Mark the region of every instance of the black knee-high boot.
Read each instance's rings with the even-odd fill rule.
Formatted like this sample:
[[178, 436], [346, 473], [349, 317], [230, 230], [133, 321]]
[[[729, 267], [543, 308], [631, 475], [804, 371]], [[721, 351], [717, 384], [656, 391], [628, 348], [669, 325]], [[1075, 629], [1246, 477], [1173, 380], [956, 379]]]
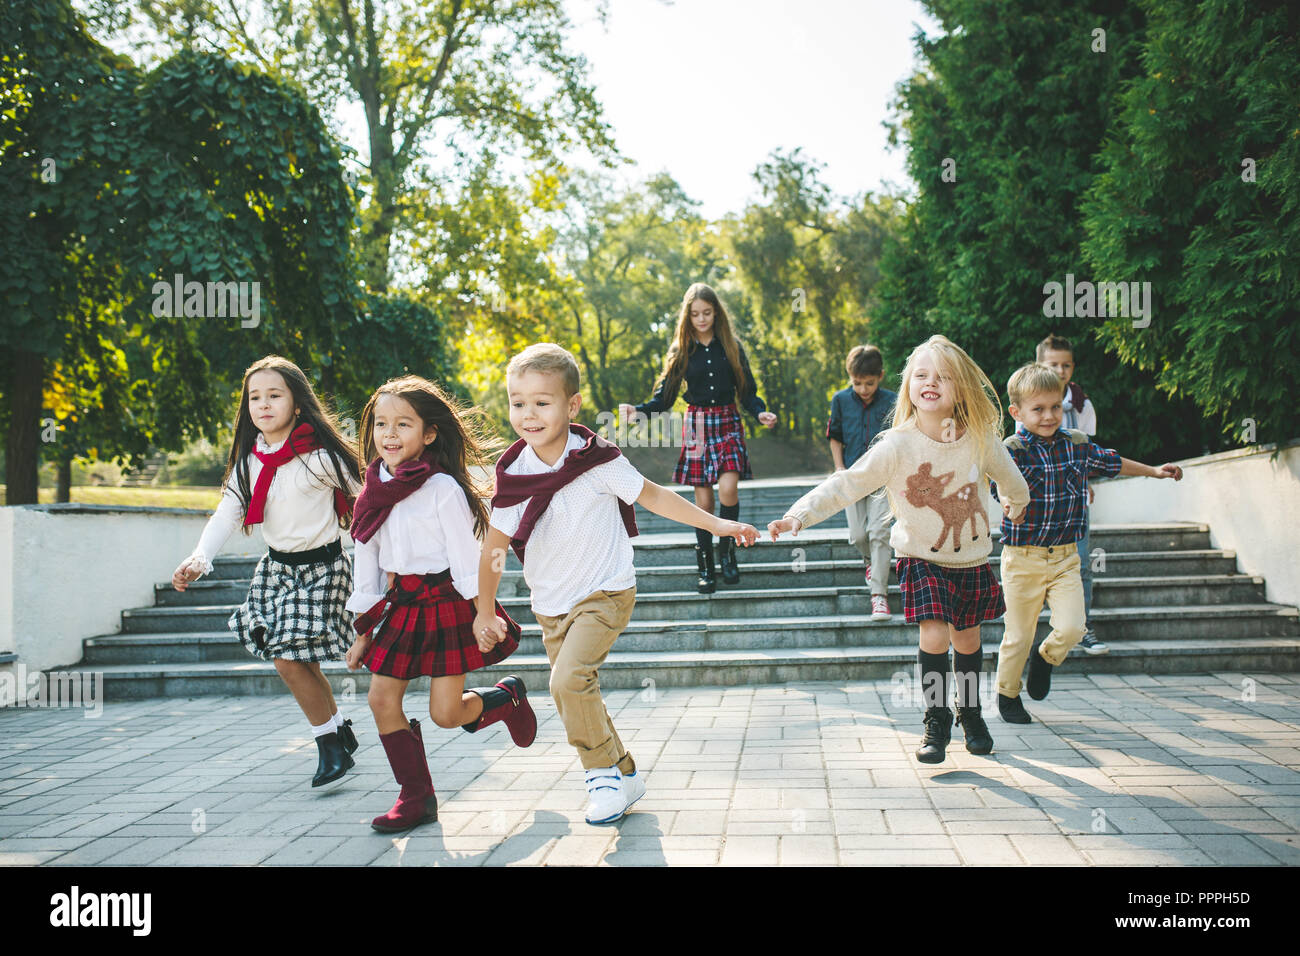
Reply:
[[[735, 554], [735, 540], [730, 537], [721, 537], [718, 542], [718, 563], [724, 582], [730, 585], [739, 583], [740, 577]], [[738, 521], [739, 507], [738, 503], [733, 505], [720, 505], [719, 515], [723, 520]]]
[[918, 657], [923, 698], [926, 708], [923, 720], [925, 728], [920, 748], [916, 751], [916, 758], [923, 763], [942, 763], [946, 756], [946, 748], [950, 741], [953, 715], [947, 704], [949, 697], [949, 659], [947, 653], [929, 653], [918, 649]]
[[699, 578], [697, 588], [698, 592], [703, 594], [712, 593], [716, 590], [715, 568], [711, 534], [708, 530], [696, 529], [697, 542], [696, 549]]
[[956, 722], [962, 727], [968, 752], [981, 755], [990, 753], [993, 748], [993, 739], [982, 716], [979, 692], [979, 681], [983, 658], [982, 649], [970, 654], [958, 653], [954, 648], [953, 653], [956, 682]]

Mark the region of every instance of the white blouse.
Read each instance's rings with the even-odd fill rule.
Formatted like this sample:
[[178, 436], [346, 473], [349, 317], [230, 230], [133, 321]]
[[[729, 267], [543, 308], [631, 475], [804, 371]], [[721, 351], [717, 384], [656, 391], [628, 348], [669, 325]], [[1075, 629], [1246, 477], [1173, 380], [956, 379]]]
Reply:
[[[340, 537], [334, 494], [339, 481], [327, 451], [319, 449], [296, 457], [278, 467], [269, 486], [260, 527], [264, 539], [271, 548], [287, 552], [309, 550], [329, 544]], [[212, 560], [220, 551], [231, 535], [242, 527], [246, 509], [239, 496], [237, 483], [233, 477], [225, 487], [220, 503], [207, 523], [191, 558], [200, 561], [204, 573], [212, 572]], [[250, 492], [254, 488], [263, 466], [255, 454], [249, 453]], [[263, 455], [281, 449], [284, 441], [268, 446], [260, 433], [256, 439], [257, 448]], [[344, 490], [354, 497], [361, 487], [345, 469], [349, 487]]]
[[[430, 476], [421, 487], [396, 504], [377, 532], [366, 542], [356, 542], [354, 557], [354, 590], [346, 605], [347, 610], [363, 613], [381, 600], [388, 590], [387, 574], [427, 574], [450, 570], [453, 584], [463, 598], [473, 600], [477, 595], [480, 545], [474, 534], [472, 514], [462, 489], [449, 474], [439, 473]], [[379, 467], [380, 480], [386, 483], [393, 478], [382, 462]]]

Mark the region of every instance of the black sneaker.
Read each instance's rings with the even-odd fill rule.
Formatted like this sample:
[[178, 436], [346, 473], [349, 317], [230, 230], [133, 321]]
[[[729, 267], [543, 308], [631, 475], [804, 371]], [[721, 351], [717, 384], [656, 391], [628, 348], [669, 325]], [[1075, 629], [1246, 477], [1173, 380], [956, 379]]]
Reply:
[[1002, 720], [1009, 723], [1022, 724], [1032, 723], [1032, 719], [1025, 709], [1019, 695], [1012, 697], [1007, 697], [998, 693], [998, 706], [999, 714]]
[[1030, 697], [1035, 700], [1042, 700], [1049, 694], [1053, 667], [1049, 662], [1044, 659], [1039, 651], [1039, 647], [1035, 646], [1031, 651], [1026, 686], [1027, 691]]
[[946, 747], [950, 743], [953, 720], [952, 712], [947, 706], [927, 708], [923, 719], [925, 729], [920, 748], [915, 752], [916, 760], [929, 764], [942, 763], [946, 757]]
[[993, 749], [993, 740], [986, 723], [982, 717], [982, 708], [978, 706], [964, 707], [958, 706], [956, 710], [956, 723], [961, 726], [965, 737], [965, 747], [970, 754], [983, 755], [989, 754]]

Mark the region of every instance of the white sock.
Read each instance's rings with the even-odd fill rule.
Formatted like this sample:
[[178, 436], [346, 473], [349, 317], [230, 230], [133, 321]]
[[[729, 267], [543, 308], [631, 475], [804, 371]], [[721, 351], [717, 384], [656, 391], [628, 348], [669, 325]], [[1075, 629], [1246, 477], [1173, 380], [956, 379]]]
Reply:
[[334, 726], [338, 729], [342, 729], [344, 721], [340, 713], [336, 710], [332, 718]]
[[336, 732], [336, 724], [332, 718], [322, 725], [312, 725], [313, 737], [318, 738], [328, 734]]

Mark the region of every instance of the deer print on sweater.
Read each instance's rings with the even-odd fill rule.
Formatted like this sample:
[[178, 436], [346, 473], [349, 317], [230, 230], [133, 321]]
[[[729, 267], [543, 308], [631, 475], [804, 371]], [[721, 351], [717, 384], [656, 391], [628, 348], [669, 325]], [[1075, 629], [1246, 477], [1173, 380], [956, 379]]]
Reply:
[[939, 538], [930, 548], [930, 552], [938, 552], [951, 531], [954, 552], [960, 551], [959, 531], [969, 519], [973, 541], [978, 539], [975, 515], [983, 517], [987, 533], [991, 534], [987, 513], [980, 501], [976, 482], [968, 482], [949, 495], [943, 496], [944, 488], [954, 476], [954, 472], [933, 476], [931, 462], [922, 462], [916, 473], [907, 478], [906, 499], [915, 508], [931, 508], [937, 511], [944, 520], [944, 525]]

